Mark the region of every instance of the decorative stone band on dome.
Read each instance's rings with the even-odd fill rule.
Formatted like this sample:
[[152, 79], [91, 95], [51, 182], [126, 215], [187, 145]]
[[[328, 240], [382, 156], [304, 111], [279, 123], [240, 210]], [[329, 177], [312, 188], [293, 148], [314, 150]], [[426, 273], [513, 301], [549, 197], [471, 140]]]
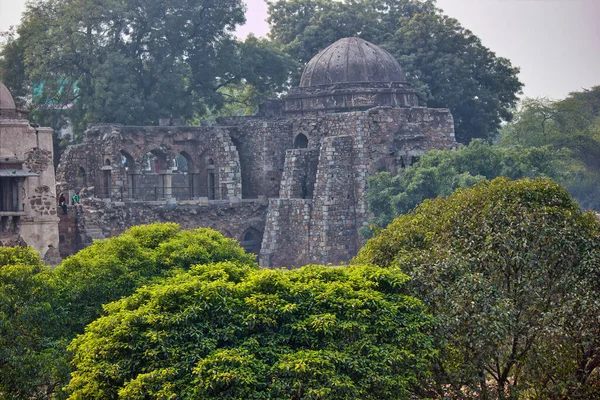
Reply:
[[378, 46], [357, 37], [340, 39], [315, 56], [307, 65], [301, 78], [300, 87], [307, 87], [329, 85], [340, 83], [358, 83], [405, 82], [405, 73], [395, 58], [389, 53]]

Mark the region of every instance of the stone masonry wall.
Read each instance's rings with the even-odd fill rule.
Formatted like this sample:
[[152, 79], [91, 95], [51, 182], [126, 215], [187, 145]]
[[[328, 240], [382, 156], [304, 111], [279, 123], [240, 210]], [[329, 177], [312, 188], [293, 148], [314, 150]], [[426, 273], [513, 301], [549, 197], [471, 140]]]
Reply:
[[246, 231], [250, 229], [254, 229], [260, 232], [264, 232], [267, 210], [267, 200], [239, 201], [189, 201], [176, 204], [170, 204], [166, 202], [133, 202], [129, 203], [104, 201], [99, 199], [82, 199], [82, 205], [70, 208], [69, 213], [75, 213], [65, 220], [65, 226], [72, 226], [68, 220], [73, 217], [76, 222], [76, 230], [78, 246], [77, 250], [90, 245], [94, 239], [100, 239], [117, 236], [132, 226], [160, 222], [176, 222], [184, 229], [192, 229], [202, 227], [212, 228], [221, 232], [226, 236], [242, 242]]
[[281, 183], [280, 198], [287, 199], [298, 199], [303, 198], [302, 187], [303, 178], [305, 179], [307, 192], [306, 198], [312, 198], [316, 179], [319, 152], [315, 149], [295, 149], [287, 151], [284, 171]]
[[327, 263], [336, 263], [347, 261], [356, 254], [358, 242], [355, 211], [355, 199], [353, 166], [354, 158], [353, 145], [354, 139], [350, 136], [338, 136], [323, 139], [321, 149], [311, 217], [310, 238], [310, 257], [314, 262]]
[[302, 266], [310, 263], [310, 243], [309, 239], [310, 231], [311, 200], [294, 198], [295, 199], [270, 199], [263, 242], [259, 260], [262, 267], [268, 268], [285, 266], [289, 268]]
[[222, 118], [218, 120], [222, 127], [227, 130], [233, 142], [237, 147], [239, 153], [242, 172], [242, 184], [243, 198], [256, 198], [261, 195], [269, 197], [278, 197], [285, 159], [286, 150], [292, 149], [294, 136], [292, 134], [291, 121], [280, 119], [265, 119], [253, 117]]

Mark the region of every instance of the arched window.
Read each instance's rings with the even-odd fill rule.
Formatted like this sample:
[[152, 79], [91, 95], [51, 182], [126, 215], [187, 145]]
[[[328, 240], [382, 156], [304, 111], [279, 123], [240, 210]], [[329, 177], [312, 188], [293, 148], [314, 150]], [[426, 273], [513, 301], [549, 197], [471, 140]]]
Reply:
[[294, 148], [297, 149], [304, 148], [308, 148], [308, 138], [303, 134], [298, 134], [295, 139], [294, 142]]
[[263, 233], [254, 228], [249, 228], [244, 234], [242, 244], [242, 246], [247, 253], [251, 253], [259, 255], [262, 243]]

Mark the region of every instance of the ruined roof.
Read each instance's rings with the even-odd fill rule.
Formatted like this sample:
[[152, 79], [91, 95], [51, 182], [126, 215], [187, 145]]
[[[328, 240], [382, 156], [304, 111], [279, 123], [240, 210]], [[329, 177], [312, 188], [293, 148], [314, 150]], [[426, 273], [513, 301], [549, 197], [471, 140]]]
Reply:
[[1, 82], [0, 83], [0, 110], [9, 110], [14, 111], [16, 110], [16, 106], [13, 98], [10, 92], [6, 86]]
[[307, 65], [301, 79], [300, 87], [306, 87], [357, 82], [371, 83], [378, 82], [405, 82], [405, 74], [398, 62], [391, 54], [378, 46], [357, 37], [341, 39], [331, 45], [314, 57]]

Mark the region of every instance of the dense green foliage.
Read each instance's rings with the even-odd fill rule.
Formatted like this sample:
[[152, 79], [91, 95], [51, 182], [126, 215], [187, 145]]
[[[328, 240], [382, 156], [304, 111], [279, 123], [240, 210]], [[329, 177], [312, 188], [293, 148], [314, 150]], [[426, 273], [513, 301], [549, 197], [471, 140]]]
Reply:
[[64, 320], [64, 315], [55, 301], [56, 290], [50, 278], [51, 273], [42, 263], [36, 252], [29, 248], [16, 247], [12, 248], [0, 247], [0, 397], [8, 399], [49, 398], [59, 383], [68, 377], [68, 363], [65, 358], [67, 342], [59, 339], [63, 333], [61, 324]]
[[433, 352], [427, 330], [431, 323], [419, 301], [404, 294], [407, 277], [398, 270], [364, 266], [345, 268], [311, 266], [291, 271], [256, 270], [236, 263], [194, 266], [189, 272], [172, 278], [157, 285], [142, 288], [130, 297], [106, 306], [107, 315], [90, 324], [85, 333], [73, 342], [75, 372], [69, 387], [72, 399], [107, 399], [178, 398], [233, 399], [309, 398], [316, 399], [347, 398], [374, 399], [409, 398], [409, 390], [426, 372]]
[[237, 261], [250, 265], [255, 265], [254, 256], [246, 254], [236, 241], [224, 237], [216, 231], [204, 228], [186, 231], [181, 231], [179, 225], [172, 223], [136, 226], [117, 237], [97, 242], [64, 261], [54, 272], [62, 289], [62, 300], [70, 315], [68, 323], [74, 333], [83, 333], [83, 327], [101, 315], [102, 305], [133, 293], [137, 288], [156, 280], [190, 268], [193, 264], [206, 264], [224, 261]]
[[435, 1], [397, 0], [279, 0], [269, 4], [271, 37], [302, 65], [323, 49], [340, 38], [358, 36], [381, 46], [392, 53], [404, 68], [410, 81], [417, 87], [422, 103], [430, 107], [449, 107], [455, 119], [457, 140], [467, 144], [472, 138], [491, 138], [498, 132], [501, 120], [511, 119], [510, 109], [515, 105], [522, 86], [517, 77], [518, 69], [512, 66], [509, 60], [497, 56], [483, 45], [473, 33], [462, 27], [458, 21], [444, 15], [435, 6]]
[[60, 388], [68, 382], [70, 356], [65, 347], [78, 334], [83, 333], [86, 325], [102, 315], [103, 305], [132, 294], [138, 288], [189, 269], [193, 265], [232, 261], [245, 264], [250, 269], [255, 269], [254, 255], [247, 255], [236, 241], [224, 238], [220, 233], [209, 229], [181, 231], [178, 225], [170, 223], [134, 227], [118, 237], [98, 242], [66, 260], [53, 271], [47, 269], [33, 250], [20, 248], [0, 248], [0, 392], [4, 398], [49, 398], [61, 395]]
[[600, 210], [600, 187], [598, 183], [600, 179], [600, 85], [590, 89], [579, 92], [574, 92], [564, 99], [559, 101], [551, 101], [544, 99], [529, 99], [523, 102], [520, 110], [516, 115], [515, 120], [504, 128], [500, 144], [506, 146], [544, 147], [565, 152], [564, 167], [570, 174], [564, 179], [558, 181], [567, 187], [583, 207]]
[[369, 179], [369, 189], [366, 195], [366, 199], [369, 209], [374, 215], [371, 229], [363, 230], [362, 234], [367, 237], [372, 234], [371, 230], [385, 228], [395, 217], [407, 213], [426, 199], [449, 195], [459, 188], [470, 187], [483, 180], [503, 176], [515, 179], [519, 178], [550, 177], [559, 180], [566, 176], [561, 153], [544, 147], [502, 147], [475, 140], [467, 146], [462, 146], [457, 150], [431, 151], [420, 157], [419, 162], [403, 170], [401, 174], [393, 176], [388, 173], [379, 173]]
[[221, 91], [229, 85], [244, 83], [266, 93], [278, 89], [288, 82], [288, 72], [294, 66], [289, 57], [275, 48], [270, 42], [251, 37], [244, 42], [237, 42], [232, 35], [235, 27], [244, 22], [245, 6], [241, 0], [202, 1], [180, 0], [113, 1], [109, 0], [39, 0], [29, 4], [15, 35], [9, 37], [2, 49], [0, 61], [0, 79], [18, 96], [32, 97], [34, 116], [39, 123], [59, 124], [57, 115], [70, 118], [78, 131], [89, 122], [117, 122], [126, 124], [149, 125], [158, 122], [158, 118], [167, 117], [190, 119], [204, 115], [207, 109], [223, 106], [227, 99]]
[[457, 192], [445, 199], [428, 200], [409, 214], [399, 217], [361, 250], [356, 262], [401, 269], [411, 277], [409, 287], [413, 295], [423, 300], [437, 319], [435, 335], [441, 350], [431, 385], [423, 389], [430, 397], [488, 398], [524, 395], [530, 398], [597, 398], [599, 387], [598, 368], [600, 364], [600, 290], [600, 224], [594, 214], [582, 212], [565, 189], [548, 180], [529, 180], [511, 181], [506, 178], [497, 178]]

